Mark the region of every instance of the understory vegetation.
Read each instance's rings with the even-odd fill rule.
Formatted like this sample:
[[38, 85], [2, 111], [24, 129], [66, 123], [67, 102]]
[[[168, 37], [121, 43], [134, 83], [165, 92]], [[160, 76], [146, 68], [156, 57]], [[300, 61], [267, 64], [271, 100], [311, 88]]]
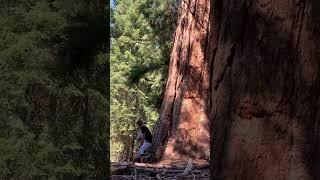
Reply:
[[134, 138], [136, 130], [135, 123], [138, 119], [147, 123], [147, 126], [151, 129], [158, 119], [166, 81], [172, 43], [177, 13], [177, 7], [178, 3], [174, 0], [118, 0], [114, 2], [111, 14], [111, 62], [110, 66], [111, 70], [111, 112], [110, 116], [111, 130], [110, 139], [111, 161], [132, 160], [136, 148], [134, 142]]
[[106, 44], [108, 36], [108, 9], [100, 1], [78, 0], [15, 0], [2, 2], [0, 10], [0, 106], [0, 179], [22, 179], [26, 180], [43, 179], [49, 180], [60, 179], [106, 179], [108, 175], [107, 165], [108, 161], [108, 136], [109, 96], [109, 80], [108, 45]]

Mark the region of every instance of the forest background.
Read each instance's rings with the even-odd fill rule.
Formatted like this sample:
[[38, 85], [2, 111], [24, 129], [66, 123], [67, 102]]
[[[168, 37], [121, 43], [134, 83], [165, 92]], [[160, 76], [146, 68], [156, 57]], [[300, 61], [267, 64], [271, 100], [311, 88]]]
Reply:
[[49, 180], [60, 179], [108, 179], [109, 147], [108, 137], [109, 101], [110, 97], [109, 84], [109, 48], [108, 39], [110, 31], [109, 24], [109, 1], [71, 0], [12, 0], [8, 1], [0, 1], [0, 98], [0, 179], [22, 179], [26, 180], [43, 179]]
[[158, 121], [160, 108], [167, 78], [168, 68], [174, 35], [174, 30], [177, 19], [179, 2], [175, 0], [118, 0], [111, 3], [111, 58], [110, 69], [111, 82], [110, 86], [111, 90], [110, 119], [110, 139], [111, 161], [127, 161], [133, 159], [137, 144], [134, 140], [137, 130], [135, 123], [138, 119], [144, 121], [151, 130]]
[[[10, 1], [0, 1], [0, 110], [0, 179], [107, 179], [108, 173], [109, 155], [112, 161], [118, 161], [131, 159], [134, 152], [135, 121], [140, 119], [146, 122], [148, 127], [152, 128], [159, 118], [159, 112], [166, 81], [171, 49], [179, 2], [172, 0], [122, 0], [112, 1], [112, 9], [108, 8], [110, 1], [70, 0], [14, 0]], [[109, 137], [111, 145], [109, 153]]]

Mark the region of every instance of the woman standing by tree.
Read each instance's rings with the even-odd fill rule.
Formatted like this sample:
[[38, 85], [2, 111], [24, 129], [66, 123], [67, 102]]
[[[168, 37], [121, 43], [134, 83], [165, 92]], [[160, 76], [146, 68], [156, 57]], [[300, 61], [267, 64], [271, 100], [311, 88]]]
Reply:
[[140, 132], [138, 136], [138, 140], [142, 141], [142, 144], [135, 158], [135, 161], [138, 161], [143, 162], [143, 156], [146, 150], [150, 148], [152, 145], [152, 135], [149, 129], [145, 126], [141, 120], [138, 120], [136, 124], [138, 125]]

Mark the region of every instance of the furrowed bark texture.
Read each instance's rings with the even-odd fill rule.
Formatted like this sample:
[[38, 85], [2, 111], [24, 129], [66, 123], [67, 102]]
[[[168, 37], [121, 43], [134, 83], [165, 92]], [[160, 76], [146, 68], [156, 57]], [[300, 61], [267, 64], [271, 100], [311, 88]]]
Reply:
[[182, 1], [174, 45], [171, 58], [170, 70], [160, 120], [155, 132], [155, 144], [163, 160], [178, 157], [204, 158], [209, 154], [209, 133], [211, 144], [210, 150], [211, 176], [226, 179], [288, 179], [292, 180], [305, 179], [320, 179], [320, 142], [319, 121], [320, 69], [319, 45], [320, 41], [319, 24], [320, 3], [314, 0], [190, 0]]
[[209, 83], [208, 65], [204, 58], [205, 54], [204, 52], [207, 42], [207, 34], [209, 19], [209, 14], [210, 2], [206, 0], [182, 0], [180, 6], [180, 11], [173, 48], [171, 56], [169, 75], [168, 79], [160, 116], [160, 122], [155, 130], [155, 138], [154, 143], [160, 157], [163, 153], [163, 159], [179, 159], [187, 157], [198, 158], [209, 158], [210, 144], [208, 113]]
[[213, 61], [210, 76], [212, 77], [210, 94], [211, 98], [210, 115], [209, 115], [212, 126], [211, 139], [213, 143], [211, 149], [212, 175], [229, 179], [288, 179], [292, 180], [299, 179], [320, 179], [319, 152], [319, 87], [320, 83], [319, 64], [320, 64], [318, 51], [319, 45], [319, 36], [315, 26], [318, 16], [319, 7], [315, 1], [287, 1], [283, 0], [275, 1], [266, 0], [248, 1], [229, 0], [227, 1], [213, 1], [214, 12], [210, 22], [210, 44], [207, 56], [209, 61]]

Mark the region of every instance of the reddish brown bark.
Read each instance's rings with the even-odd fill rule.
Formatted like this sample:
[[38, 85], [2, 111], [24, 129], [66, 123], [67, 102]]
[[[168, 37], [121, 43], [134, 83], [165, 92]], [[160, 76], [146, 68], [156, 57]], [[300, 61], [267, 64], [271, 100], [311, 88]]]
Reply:
[[191, 0], [187, 2], [181, 0], [180, 12], [172, 54], [171, 55], [170, 70], [163, 104], [162, 104], [160, 121], [159, 125], [156, 129], [155, 136], [155, 144], [159, 154], [165, 159], [181, 159], [189, 157], [196, 158], [202, 158], [209, 157], [209, 127], [207, 113], [208, 115], [208, 91], [209, 87], [208, 66], [204, 59], [204, 51], [206, 46], [207, 40], [206, 36], [209, 23], [209, 12], [210, 2], [206, 0]]
[[315, 17], [320, 17], [315, 14], [317, 6], [314, 1], [241, 1], [230, 0], [232, 1], [221, 1], [220, 16], [216, 14], [211, 19], [211, 26], [213, 30], [218, 25], [218, 31], [214, 31], [210, 38], [215, 50], [213, 56], [208, 55], [213, 64], [211, 71], [212, 81], [211, 97], [212, 101], [210, 119], [212, 123], [212, 154], [213, 174], [230, 179], [319, 179], [319, 119], [318, 115], [319, 109], [319, 54], [316, 53], [320, 36], [315, 31]]
[[[160, 120], [155, 132], [155, 145], [162, 148], [164, 153], [158, 148], [159, 154], [165, 159], [180, 157], [202, 158], [208, 155], [209, 141], [208, 126], [211, 125], [211, 143], [210, 156], [212, 168], [211, 175], [226, 179], [320, 179], [319, 112], [320, 69], [319, 45], [320, 41], [319, 32], [319, 2], [312, 0], [298, 0], [286, 1], [260, 0], [256, 1], [246, 0], [190, 0], [181, 4], [182, 11], [178, 21], [176, 36], [171, 58], [170, 70]], [[198, 132], [204, 133], [198, 136]]]

